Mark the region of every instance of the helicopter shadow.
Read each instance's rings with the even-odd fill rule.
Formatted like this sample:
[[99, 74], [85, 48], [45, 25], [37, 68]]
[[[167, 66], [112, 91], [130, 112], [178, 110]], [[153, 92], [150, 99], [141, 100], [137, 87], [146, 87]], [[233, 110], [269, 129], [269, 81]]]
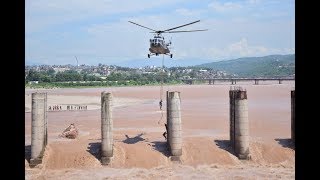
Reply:
[[168, 157], [170, 156], [170, 152], [169, 147], [167, 142], [159, 141], [153, 141], [151, 145], [154, 150], [156, 150], [161, 153], [165, 156]]
[[101, 156], [101, 142], [92, 142], [94, 143], [89, 143], [87, 148], [87, 152], [88, 152], [92, 155], [97, 159], [100, 160]]
[[290, 148], [294, 150], [295, 148], [293, 141], [292, 142], [291, 138], [279, 139], [281, 138], [277, 138], [274, 140], [278, 142], [278, 145], [279, 143], [282, 147], [286, 148]]
[[31, 145], [25, 145], [25, 158], [28, 162], [29, 163], [30, 163], [31, 155]]
[[230, 140], [214, 140], [215, 144], [221, 149], [226, 151], [230, 153], [230, 154], [234, 154], [234, 152], [231, 146], [231, 144]]
[[145, 139], [140, 136], [144, 135], [144, 133], [140, 133], [140, 134], [134, 137], [132, 137], [130, 138], [126, 133], [125, 137], [126, 135], [126, 139], [121, 142], [128, 144], [133, 144], [137, 143], [141, 141], [145, 141]]

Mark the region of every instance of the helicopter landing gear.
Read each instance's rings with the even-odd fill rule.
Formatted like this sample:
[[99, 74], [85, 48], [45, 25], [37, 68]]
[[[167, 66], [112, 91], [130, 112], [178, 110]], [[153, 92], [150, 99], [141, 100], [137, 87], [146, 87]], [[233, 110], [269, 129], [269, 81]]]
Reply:
[[168, 56], [171, 58], [173, 57], [173, 54], [168, 53], [164, 54]]
[[148, 53], [148, 58], [150, 58], [152, 56], [157, 55], [154, 53], [150, 53], [149, 55]]

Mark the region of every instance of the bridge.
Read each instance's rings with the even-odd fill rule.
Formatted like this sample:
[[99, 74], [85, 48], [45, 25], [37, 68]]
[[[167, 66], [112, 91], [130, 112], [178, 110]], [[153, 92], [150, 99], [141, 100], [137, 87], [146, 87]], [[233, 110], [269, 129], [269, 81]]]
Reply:
[[259, 81], [276, 81], [280, 84], [282, 84], [283, 81], [295, 81], [295, 78], [293, 77], [279, 77], [275, 78], [197, 78], [183, 79], [179, 79], [182, 80], [184, 83], [189, 84], [194, 84], [195, 81], [207, 81], [209, 85], [214, 84], [218, 81], [223, 82], [230, 81], [232, 85], [235, 84], [240, 81], [254, 81], [254, 84], [257, 85], [259, 84]]

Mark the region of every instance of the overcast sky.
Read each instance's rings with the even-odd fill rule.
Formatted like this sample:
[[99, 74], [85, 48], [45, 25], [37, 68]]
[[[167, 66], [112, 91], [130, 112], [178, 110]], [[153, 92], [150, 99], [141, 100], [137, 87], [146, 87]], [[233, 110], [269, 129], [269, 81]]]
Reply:
[[206, 59], [214, 61], [243, 57], [260, 56], [275, 54], [295, 54], [295, 4], [294, 0], [217, 0], [93, 0], [26, 0], [25, 31], [26, 45], [25, 62], [34, 62], [48, 64], [76, 64], [75, 55], [81, 64], [112, 64], [133, 59], [147, 59], [149, 40], [153, 35], [150, 31], [128, 22], [129, 20], [156, 30], [163, 30], [191, 22], [197, 20], [201, 22], [175, 30], [210, 29], [206, 31], [200, 32], [164, 34], [166, 40], [172, 39], [172, 52], [175, 60], [192, 59]]

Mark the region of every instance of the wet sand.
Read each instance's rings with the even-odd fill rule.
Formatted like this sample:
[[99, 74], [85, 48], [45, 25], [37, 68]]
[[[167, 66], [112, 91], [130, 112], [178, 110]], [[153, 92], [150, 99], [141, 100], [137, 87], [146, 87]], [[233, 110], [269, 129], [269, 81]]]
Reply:
[[[165, 140], [162, 134], [165, 129], [163, 125], [167, 112], [159, 110], [160, 86], [132, 87], [93, 88], [79, 89], [54, 89], [42, 90], [26, 89], [25, 94], [26, 105], [25, 122], [26, 179], [113, 179], [243, 179], [295, 179], [295, 151], [291, 144], [291, 117], [290, 92], [295, 86], [293, 82], [285, 82], [279, 85], [273, 82], [260, 85], [242, 84], [241, 87], [247, 90], [250, 132], [250, 150], [252, 161], [239, 160], [231, 153], [229, 146], [229, 94], [230, 84], [164, 86], [164, 91], [181, 91], [181, 108], [183, 135], [182, 160], [181, 164], [169, 161]], [[41, 165], [31, 169], [28, 165], [28, 157], [30, 157], [31, 131], [31, 92], [43, 91], [48, 93], [48, 106], [57, 105], [64, 107], [69, 104], [78, 105], [88, 105], [88, 110], [77, 110], [67, 111], [65, 107], [60, 111], [48, 111], [48, 134], [49, 142]], [[111, 164], [107, 166], [101, 166], [99, 159], [99, 152], [101, 139], [100, 124], [100, 96], [102, 91], [112, 92], [115, 100], [113, 116], [114, 126], [114, 156]], [[80, 133], [78, 139], [72, 140], [59, 138], [58, 136], [70, 123], [75, 123]], [[165, 92], [163, 98], [163, 109], [166, 109]]]

